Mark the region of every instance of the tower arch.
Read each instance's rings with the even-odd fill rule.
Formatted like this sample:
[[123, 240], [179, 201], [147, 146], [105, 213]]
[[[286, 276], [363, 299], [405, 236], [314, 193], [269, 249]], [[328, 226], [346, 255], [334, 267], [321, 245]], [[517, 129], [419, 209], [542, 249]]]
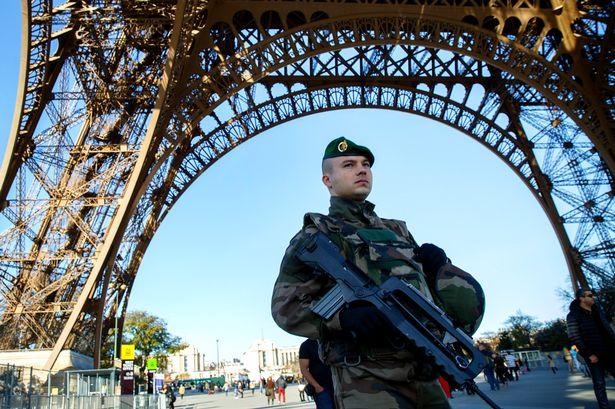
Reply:
[[[322, 110], [366, 106], [408, 110], [465, 130], [510, 165], [540, 201], [556, 231], [575, 282], [613, 277], [613, 128], [608, 55], [611, 26], [603, 22], [606, 11], [599, 4], [521, 0], [509, 2], [443, 1], [434, 6], [420, 0], [400, 2], [221, 2], [211, 5], [185, 0], [148, 9], [146, 4], [126, 4], [114, 10], [80, 10], [77, 2], [53, 9], [51, 2], [23, 2], [27, 4], [25, 48], [30, 59], [22, 71], [22, 89], [0, 183], [0, 208], [13, 226], [0, 236], [2, 278], [5, 288], [1, 308], [2, 347], [54, 347], [49, 368], [62, 347], [70, 347], [95, 356], [119, 306], [117, 300], [129, 290], [146, 247], [162, 220], [189, 184], [213, 162], [246, 139], [278, 123]], [[104, 56], [98, 52], [101, 40], [112, 46]], [[412, 102], [395, 105], [383, 94]], [[22, 185], [31, 180], [34, 187], [27, 192]], [[39, 120], [44, 114], [51, 124]]]

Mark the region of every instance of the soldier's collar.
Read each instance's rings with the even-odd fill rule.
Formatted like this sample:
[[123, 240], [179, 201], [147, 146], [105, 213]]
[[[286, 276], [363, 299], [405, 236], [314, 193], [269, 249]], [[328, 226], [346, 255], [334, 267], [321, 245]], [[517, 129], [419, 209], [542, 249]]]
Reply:
[[333, 196], [331, 196], [330, 201], [329, 215], [335, 217], [339, 217], [347, 219], [367, 218], [369, 216], [373, 214], [375, 206], [374, 204], [366, 200], [362, 202], [357, 202], [349, 199]]

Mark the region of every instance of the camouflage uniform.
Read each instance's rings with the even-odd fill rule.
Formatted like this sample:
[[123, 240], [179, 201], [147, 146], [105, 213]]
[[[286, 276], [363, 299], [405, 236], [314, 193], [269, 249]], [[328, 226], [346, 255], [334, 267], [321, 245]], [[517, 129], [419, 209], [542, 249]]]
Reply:
[[[358, 267], [376, 283], [381, 283], [387, 275], [401, 276], [433, 300], [427, 281], [420, 264], [412, 260], [417, 244], [402, 221], [381, 219], [373, 211], [374, 205], [367, 201], [360, 203], [337, 197], [332, 197], [328, 216], [312, 213], [305, 214], [303, 229], [292, 239], [283, 259], [272, 297], [272, 315], [278, 326], [293, 334], [320, 340], [323, 359], [332, 369], [337, 408], [450, 408], [437, 379], [437, 373], [430, 364], [421, 360], [418, 353], [407, 345], [393, 346], [388, 339], [367, 345], [344, 340], [340, 335], [341, 328], [338, 314], [326, 322], [310, 310], [311, 304], [321, 298], [333, 284], [331, 280], [313, 274], [312, 269], [296, 259], [295, 252], [306, 237], [320, 230], [329, 236], [338, 246], [348, 260]], [[470, 308], [482, 312], [483, 302], [470, 302]], [[468, 290], [466, 283], [461, 280], [461, 291]], [[468, 327], [476, 327], [476, 321], [466, 323]], [[458, 280], [458, 277], [444, 277], [445, 280]]]

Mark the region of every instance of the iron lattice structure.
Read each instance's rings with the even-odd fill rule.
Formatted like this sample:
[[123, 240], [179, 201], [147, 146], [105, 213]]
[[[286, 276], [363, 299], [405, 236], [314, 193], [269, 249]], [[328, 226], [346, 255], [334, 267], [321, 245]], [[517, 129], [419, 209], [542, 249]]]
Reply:
[[614, 237], [615, 101], [614, 0], [305, 0], [301, 1], [83, 0], [74, 1], [24, 0], [21, 82], [10, 138], [0, 175], [0, 206], [8, 227], [0, 236], [0, 349], [54, 348], [46, 367], [52, 367], [61, 349], [69, 348], [99, 359], [101, 347], [113, 327], [116, 310], [124, 314], [135, 275], [152, 236], [180, 196], [211, 164], [246, 140], [285, 121], [327, 110], [374, 107], [418, 114], [452, 126], [487, 147], [522, 179], [546, 212], [561, 244], [574, 286], [598, 282], [611, 283], [615, 277]]

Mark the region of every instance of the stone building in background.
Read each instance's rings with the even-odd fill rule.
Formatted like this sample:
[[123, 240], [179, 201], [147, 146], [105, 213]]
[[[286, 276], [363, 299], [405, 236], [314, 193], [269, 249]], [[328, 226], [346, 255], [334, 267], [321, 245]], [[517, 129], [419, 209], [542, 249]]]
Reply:
[[173, 375], [188, 374], [191, 378], [193, 374], [209, 369], [209, 364], [206, 363], [204, 354], [200, 353], [196, 346], [190, 344], [188, 347], [173, 354], [169, 355], [168, 359], [167, 372]]
[[278, 347], [274, 341], [261, 339], [253, 342], [249, 349], [244, 353], [243, 360], [245, 366], [251, 379], [273, 376], [277, 376], [282, 373], [294, 374], [298, 374], [298, 362], [299, 346]]

